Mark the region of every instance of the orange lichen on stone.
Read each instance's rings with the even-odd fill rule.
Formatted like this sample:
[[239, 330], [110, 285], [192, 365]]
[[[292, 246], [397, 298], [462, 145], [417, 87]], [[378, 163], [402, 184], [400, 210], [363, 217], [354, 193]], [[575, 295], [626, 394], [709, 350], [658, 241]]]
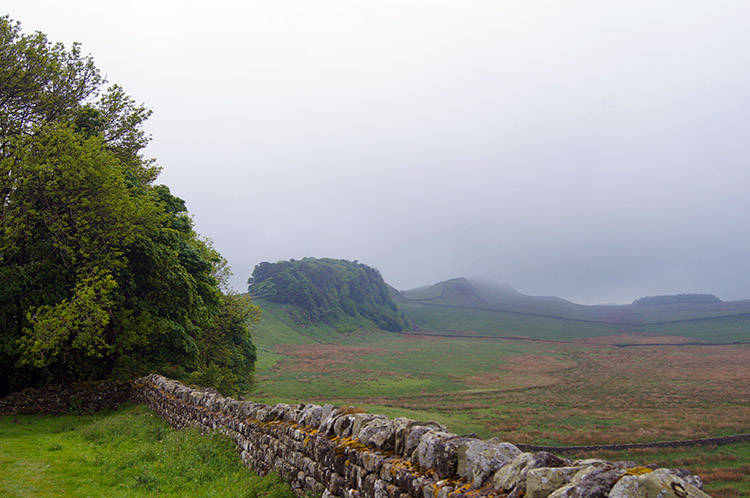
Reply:
[[362, 413], [366, 413], [366, 410], [357, 407], [351, 406], [347, 406], [349, 407], [341, 408], [337, 409], [335, 413], [334, 411], [336, 417], [343, 415]]
[[[467, 483], [455, 489], [456, 492], [458, 492], [462, 493], [467, 491], [472, 487], [470, 483]], [[455, 483], [458, 484], [458, 482]]]

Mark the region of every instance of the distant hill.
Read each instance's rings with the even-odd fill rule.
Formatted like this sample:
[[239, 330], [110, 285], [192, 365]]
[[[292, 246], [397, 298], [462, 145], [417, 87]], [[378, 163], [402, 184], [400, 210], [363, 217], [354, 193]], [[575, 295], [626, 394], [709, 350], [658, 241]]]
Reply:
[[586, 315], [586, 307], [557, 297], [524, 295], [509, 285], [493, 283], [477, 279], [455, 278], [426, 287], [404, 291], [402, 295], [407, 301], [428, 304], [451, 306], [467, 306], [488, 309], [503, 310], [541, 314], [552, 314], [556, 316], [569, 316], [580, 318], [582, 314]]
[[719, 298], [711, 294], [678, 294], [676, 295], [666, 295], [643, 297], [635, 300], [632, 304], [635, 306], [654, 306], [663, 305], [686, 304], [713, 304], [723, 302]]
[[338, 259], [323, 258], [319, 259], [307, 257], [300, 260], [281, 261], [276, 263], [263, 262], [257, 265], [248, 281], [250, 294], [254, 297], [294, 306], [297, 311], [291, 314], [299, 321], [308, 321], [312, 323], [324, 323], [342, 330], [349, 330], [368, 325], [395, 332], [403, 330], [407, 322], [399, 312], [391, 296], [391, 291], [377, 270], [364, 264]]
[[465, 303], [477, 302], [482, 300], [478, 292], [470, 282], [464, 278], [456, 278], [429, 286], [402, 292], [402, 294], [407, 300], [416, 301], [447, 301], [458, 304]]
[[524, 295], [508, 285], [490, 283], [475, 279], [455, 278], [432, 285], [400, 292], [402, 300], [398, 302], [406, 317], [412, 320], [420, 329], [451, 333], [519, 336], [567, 340], [579, 338], [634, 333], [676, 335], [710, 341], [750, 340], [750, 301], [723, 302], [710, 294], [667, 296], [644, 298], [631, 305], [604, 305], [590, 306], [577, 304], [557, 297]]
[[[640, 342], [651, 336], [676, 336], [678, 342], [725, 343], [750, 341], [750, 301], [723, 302], [714, 297], [657, 300], [649, 305], [581, 305], [553, 296], [528, 296], [505, 284], [497, 284], [474, 278], [456, 278], [405, 291], [399, 291], [385, 283], [377, 270], [363, 264], [344, 260], [305, 258], [304, 259], [258, 264], [249, 282], [251, 294], [265, 311], [264, 322], [260, 327], [268, 337], [303, 337], [307, 340], [330, 341], [329, 334], [366, 328], [377, 328], [389, 331], [468, 336], [521, 337], [537, 340], [575, 340], [610, 336], [623, 337], [641, 337]], [[627, 342], [631, 339], [611, 339]]]
[[557, 297], [541, 297], [524, 295], [508, 284], [499, 284], [473, 278], [469, 279], [461, 277], [410, 290], [403, 291], [402, 295], [410, 300], [417, 301], [442, 300], [457, 300], [480, 301], [491, 303], [504, 303], [555, 302], [559, 304], [567, 304], [573, 306], [579, 306], [573, 303]]

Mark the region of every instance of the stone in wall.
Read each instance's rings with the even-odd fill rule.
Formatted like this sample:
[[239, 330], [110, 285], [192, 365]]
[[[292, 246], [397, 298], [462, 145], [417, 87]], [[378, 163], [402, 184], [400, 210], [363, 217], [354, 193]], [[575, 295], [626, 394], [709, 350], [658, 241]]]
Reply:
[[467, 440], [458, 447], [457, 454], [457, 466], [456, 473], [463, 478], [470, 480], [473, 486], [480, 487], [493, 472], [509, 463], [522, 452], [513, 444], [501, 442], [495, 438], [488, 441], [474, 440]]
[[658, 469], [651, 472], [639, 473], [633, 473], [624, 476], [614, 485], [609, 494], [609, 498], [638, 498], [646, 496], [658, 496], [662, 498], [702, 498], [710, 496], [701, 490], [702, 484], [696, 477], [666, 469]]

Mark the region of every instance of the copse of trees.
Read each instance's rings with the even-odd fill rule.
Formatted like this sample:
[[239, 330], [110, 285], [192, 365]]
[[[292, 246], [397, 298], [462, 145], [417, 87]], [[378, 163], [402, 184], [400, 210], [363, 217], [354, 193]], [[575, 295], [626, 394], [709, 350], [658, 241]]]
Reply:
[[260, 310], [246, 298], [226, 293], [227, 265], [218, 252], [196, 234], [183, 200], [173, 195], [166, 186], [155, 184], [160, 169], [150, 160], [141, 153], [150, 138], [142, 128], [151, 111], [135, 102], [117, 85], [108, 86], [90, 56], [82, 55], [79, 44], [67, 49], [61, 44], [51, 44], [43, 33], [23, 34], [19, 23], [0, 16], [0, 282], [0, 395], [32, 385], [109, 378], [133, 378], [153, 371], [214, 387], [230, 395], [249, 387], [256, 355], [245, 323], [260, 318]]
[[389, 289], [378, 271], [361, 263], [338, 259], [323, 258], [319, 259], [307, 257], [300, 260], [281, 261], [276, 263], [263, 262], [256, 266], [248, 282], [251, 295], [264, 298], [270, 301], [291, 304], [301, 309], [310, 321], [347, 328], [371, 324], [385, 330], [399, 332], [406, 326], [406, 322], [391, 298]]

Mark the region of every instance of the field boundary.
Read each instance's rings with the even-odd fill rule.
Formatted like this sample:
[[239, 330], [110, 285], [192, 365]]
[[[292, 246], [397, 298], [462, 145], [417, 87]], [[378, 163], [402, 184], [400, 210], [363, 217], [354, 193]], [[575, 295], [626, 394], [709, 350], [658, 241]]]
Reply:
[[[710, 321], [733, 318], [750, 317], [750, 313], [741, 313], [695, 318], [635, 323], [620, 321], [611, 321], [576, 318], [545, 314], [502, 309], [463, 305], [455, 305], [425, 302], [425, 300], [420, 300], [405, 298], [410, 301], [418, 303], [424, 306], [431, 306], [456, 309], [463, 309], [501, 313], [552, 319], [581, 323], [586, 323], [606, 325], [617, 325], [635, 327], [645, 327], [649, 326]], [[430, 298], [430, 300], [439, 298]]]
[[547, 446], [537, 445], [515, 444], [518, 448], [524, 451], [541, 451], [568, 452], [581, 451], [622, 450], [652, 448], [665, 448], [724, 445], [750, 441], [750, 433], [711, 438], [684, 440], [655, 442], [645, 443], [618, 444], [606, 445], [574, 446]]
[[722, 343], [716, 342], [695, 342], [673, 343], [645, 343], [623, 344], [615, 344], [613, 345], [620, 348], [633, 347], [639, 347], [648, 346], [652, 347], [657, 346], [722, 346], [745, 345], [750, 344], [748, 341], [735, 341], [731, 342], [726, 342]]
[[[147, 404], [154, 412], [175, 427], [196, 426], [205, 431], [218, 430], [234, 439], [244, 464], [262, 474], [275, 470], [289, 483], [297, 496], [313, 494], [327, 498], [402, 498], [406, 496], [430, 498], [498, 498], [510, 496], [546, 496], [552, 494], [563, 496], [596, 496], [623, 491], [619, 479], [642, 468], [630, 462], [602, 462], [606, 469], [583, 460], [575, 461], [564, 459], [547, 452], [526, 453], [518, 446], [497, 440], [484, 441], [473, 434], [460, 436], [449, 432], [438, 422], [421, 422], [401, 417], [391, 419], [384, 415], [370, 414], [352, 407], [337, 408], [329, 404], [323, 406], [302, 403], [269, 405], [223, 397], [212, 390], [188, 387], [181, 383], [153, 374], [136, 381], [134, 392], [136, 399]], [[704, 496], [701, 479], [679, 470], [648, 467], [647, 473], [656, 472], [663, 482], [690, 492], [690, 496]], [[577, 478], [569, 483], [567, 479], [553, 480], [526, 478], [534, 473], [565, 466]]]
[[579, 344], [590, 345], [612, 346], [621, 348], [630, 347], [639, 347], [648, 346], [653, 347], [676, 346], [723, 346], [746, 345], [750, 344], [750, 341], [714, 342], [695, 342], [695, 341], [679, 343], [635, 343], [631, 344], [621, 343], [612, 344], [588, 342], [586, 339], [566, 340], [558, 339], [548, 339], [518, 336], [496, 335], [443, 334], [415, 331], [413, 332], [401, 332], [400, 334], [406, 336], [421, 336], [441, 338], [482, 339], [488, 339], [533, 342], [579, 345]]

